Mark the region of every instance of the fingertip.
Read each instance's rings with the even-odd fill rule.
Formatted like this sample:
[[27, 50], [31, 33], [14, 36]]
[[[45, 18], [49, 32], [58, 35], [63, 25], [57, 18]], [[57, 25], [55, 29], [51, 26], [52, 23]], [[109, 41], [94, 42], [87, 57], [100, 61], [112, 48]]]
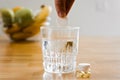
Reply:
[[66, 13], [62, 12], [58, 12], [58, 16], [62, 18], [66, 17]]

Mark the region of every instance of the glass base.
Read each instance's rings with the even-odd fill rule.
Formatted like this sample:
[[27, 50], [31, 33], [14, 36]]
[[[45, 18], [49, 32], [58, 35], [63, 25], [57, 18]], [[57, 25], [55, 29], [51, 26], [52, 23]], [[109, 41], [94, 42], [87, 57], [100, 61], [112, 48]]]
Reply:
[[[76, 61], [74, 61], [74, 58], [76, 58], [76, 57], [72, 57], [72, 59], [70, 58], [64, 62], [56, 63], [56, 60], [58, 60], [58, 58], [56, 59], [55, 57], [54, 60], [52, 59], [53, 60], [49, 59], [49, 61], [47, 61], [43, 62], [44, 69], [46, 72], [53, 73], [70, 73], [75, 71], [76, 67]], [[47, 59], [48, 59], [48, 58], [47, 57]], [[63, 59], [62, 58], [62, 60], [63, 60]], [[71, 60], [70, 61], [70, 59], [71, 59]]]

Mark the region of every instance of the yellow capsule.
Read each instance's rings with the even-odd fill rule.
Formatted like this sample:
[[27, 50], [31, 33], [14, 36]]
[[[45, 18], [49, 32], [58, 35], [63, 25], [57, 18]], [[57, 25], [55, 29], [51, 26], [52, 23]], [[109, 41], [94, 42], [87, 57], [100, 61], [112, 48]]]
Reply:
[[85, 74], [85, 72], [84, 71], [80, 71], [80, 73]]
[[84, 78], [90, 78], [91, 74], [92, 73], [88, 72], [84, 74], [83, 77]]
[[78, 78], [82, 78], [85, 73], [82, 71], [76, 71], [76, 77]]

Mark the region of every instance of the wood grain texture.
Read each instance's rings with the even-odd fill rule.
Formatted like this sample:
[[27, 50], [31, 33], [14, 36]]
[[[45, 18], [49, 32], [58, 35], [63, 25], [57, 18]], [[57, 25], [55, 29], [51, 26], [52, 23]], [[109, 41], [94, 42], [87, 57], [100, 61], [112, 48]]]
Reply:
[[[92, 75], [90, 79], [76, 79], [73, 73], [70, 74], [64, 75], [61, 77], [55, 74], [49, 74], [44, 72], [42, 62], [42, 55], [40, 43], [39, 41], [32, 41], [22, 42], [16, 43], [18, 42], [12, 42], [9, 40], [5, 39], [2, 37], [0, 37], [0, 80], [120, 80], [120, 38], [116, 37], [111, 38], [99, 37], [81, 37], [80, 40], [79, 52], [77, 58], [77, 64], [82, 62], [86, 62], [91, 64]], [[49, 77], [45, 79], [46, 76], [48, 76]]]

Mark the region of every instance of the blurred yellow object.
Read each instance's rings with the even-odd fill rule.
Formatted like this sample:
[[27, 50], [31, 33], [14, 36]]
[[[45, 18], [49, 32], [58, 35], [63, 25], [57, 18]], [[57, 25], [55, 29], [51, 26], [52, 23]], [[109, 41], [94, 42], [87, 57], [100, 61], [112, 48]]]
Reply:
[[21, 27], [20, 28], [17, 24], [13, 24], [10, 28], [5, 30], [6, 33], [8, 34], [12, 34], [16, 32], [20, 31]]
[[[42, 5], [41, 8], [37, 14], [38, 15], [35, 15], [34, 19], [33, 17], [33, 21], [34, 22], [30, 23], [31, 24], [25, 27], [22, 27], [16, 23], [14, 22], [15, 23], [11, 23], [13, 24], [8, 27], [3, 27], [5, 28], [4, 31], [4, 32], [8, 34], [12, 40], [24, 40], [28, 38], [32, 37], [36, 35], [40, 32], [40, 27], [45, 25], [45, 23], [47, 20], [48, 16], [49, 16], [51, 11], [51, 7], [46, 5]], [[14, 7], [13, 10], [15, 12], [21, 9], [22, 7], [17, 6], [19, 7]]]
[[91, 74], [91, 72], [86, 72], [80, 71], [76, 71], [76, 77], [79, 78], [90, 78]]
[[51, 11], [51, 7], [49, 6], [42, 5], [41, 7], [41, 11], [35, 16], [35, 21], [37, 22], [41, 21], [41, 20], [46, 18], [48, 15], [49, 17], [49, 15]]
[[15, 12], [23, 8], [24, 7], [18, 6], [14, 7], [13, 10], [12, 8], [13, 12]]
[[91, 74], [90, 64], [88, 63], [80, 63], [77, 68], [76, 75], [77, 78], [90, 78]]

